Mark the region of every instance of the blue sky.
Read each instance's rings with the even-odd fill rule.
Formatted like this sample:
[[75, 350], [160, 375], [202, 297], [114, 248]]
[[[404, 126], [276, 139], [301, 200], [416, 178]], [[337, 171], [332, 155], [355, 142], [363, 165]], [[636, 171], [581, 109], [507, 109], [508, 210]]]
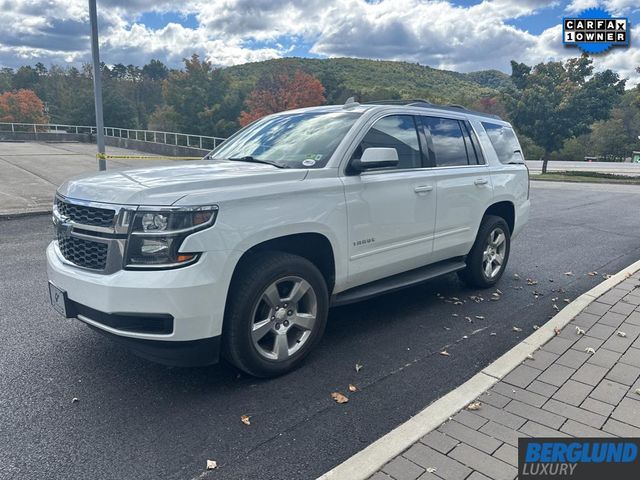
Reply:
[[[511, 59], [531, 64], [553, 60], [563, 60], [579, 54], [578, 50], [563, 47], [561, 41], [561, 17], [595, 6], [606, 8], [614, 14], [628, 16], [633, 27], [631, 49], [618, 49], [594, 58], [597, 69], [612, 68], [635, 84], [640, 80], [635, 68], [640, 65], [640, 5], [637, 0], [357, 0], [192, 0], [179, 2], [164, 0], [98, 0], [102, 59], [107, 63], [143, 64], [155, 57], [173, 67], [180, 67], [183, 58], [196, 53], [220, 66], [291, 56], [324, 57], [353, 57], [410, 61], [434, 67], [466, 72], [487, 69], [498, 69], [509, 73]], [[89, 59], [87, 0], [0, 0], [0, 66], [14, 67], [29, 63], [81, 64]]]

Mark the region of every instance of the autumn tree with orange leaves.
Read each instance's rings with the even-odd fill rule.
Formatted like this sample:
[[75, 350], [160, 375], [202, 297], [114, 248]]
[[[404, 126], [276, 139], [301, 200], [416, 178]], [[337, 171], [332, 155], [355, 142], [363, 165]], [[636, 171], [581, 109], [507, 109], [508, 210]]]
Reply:
[[325, 102], [324, 94], [325, 90], [321, 82], [313, 76], [297, 69], [294, 75], [283, 73], [274, 73], [262, 78], [251, 93], [245, 103], [247, 110], [241, 112], [239, 119], [240, 126], [245, 126], [255, 120], [267, 115], [286, 110], [320, 105]]
[[15, 92], [6, 92], [0, 96], [0, 122], [35, 123], [47, 123], [48, 119], [44, 112], [44, 107], [43, 103], [40, 99], [32, 90], [21, 89]]

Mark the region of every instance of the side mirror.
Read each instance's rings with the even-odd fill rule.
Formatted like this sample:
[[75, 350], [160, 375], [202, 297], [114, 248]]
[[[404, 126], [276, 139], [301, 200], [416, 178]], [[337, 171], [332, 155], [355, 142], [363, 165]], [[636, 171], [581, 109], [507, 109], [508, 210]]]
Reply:
[[365, 149], [360, 159], [355, 159], [351, 162], [351, 166], [354, 170], [361, 171], [371, 169], [398, 166], [397, 165], [399, 161], [397, 150], [395, 148], [379, 147], [371, 147]]

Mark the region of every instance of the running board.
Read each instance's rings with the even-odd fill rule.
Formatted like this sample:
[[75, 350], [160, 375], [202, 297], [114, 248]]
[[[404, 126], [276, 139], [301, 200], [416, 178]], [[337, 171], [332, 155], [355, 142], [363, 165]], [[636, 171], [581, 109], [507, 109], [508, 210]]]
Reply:
[[466, 267], [466, 263], [461, 258], [457, 258], [440, 262], [382, 279], [341, 292], [332, 296], [331, 301], [331, 306], [339, 306], [369, 299], [376, 296], [416, 285], [442, 275], [462, 270]]

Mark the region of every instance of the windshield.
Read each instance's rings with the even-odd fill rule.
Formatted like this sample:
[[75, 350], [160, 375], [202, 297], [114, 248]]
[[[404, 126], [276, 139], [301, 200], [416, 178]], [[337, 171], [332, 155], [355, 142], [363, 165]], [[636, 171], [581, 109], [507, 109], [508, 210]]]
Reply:
[[348, 131], [361, 114], [353, 112], [313, 112], [283, 114], [260, 120], [240, 131], [238, 135], [224, 143], [210, 154], [210, 158], [270, 162], [289, 168], [320, 168], [324, 166]]

